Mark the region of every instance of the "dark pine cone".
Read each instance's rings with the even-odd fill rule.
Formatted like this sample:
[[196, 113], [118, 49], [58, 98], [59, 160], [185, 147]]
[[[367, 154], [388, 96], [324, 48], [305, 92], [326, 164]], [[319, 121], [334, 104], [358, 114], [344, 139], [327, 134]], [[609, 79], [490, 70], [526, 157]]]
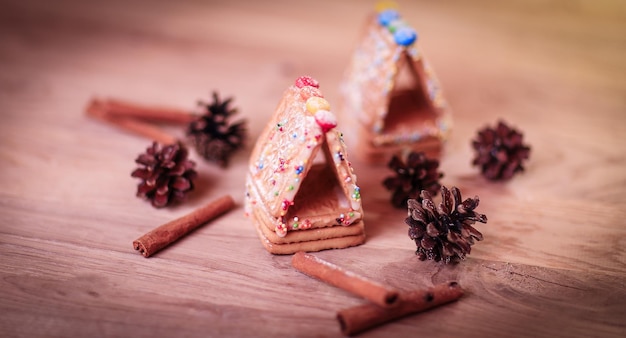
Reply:
[[479, 203], [478, 196], [462, 201], [461, 194], [458, 188], [452, 186], [451, 191], [442, 185], [441, 189], [442, 201], [436, 208], [429, 191], [421, 191], [422, 203], [412, 198], [408, 202], [408, 216], [405, 221], [409, 226], [409, 237], [414, 240], [417, 246], [416, 254], [420, 260], [428, 259], [438, 261], [442, 260], [446, 263], [457, 262], [465, 258], [470, 252], [475, 239], [479, 241], [483, 239], [482, 234], [471, 225], [476, 222], [487, 223], [487, 216], [474, 212]]
[[205, 113], [199, 116], [189, 124], [187, 131], [187, 135], [199, 154], [209, 161], [214, 162], [223, 167], [227, 165], [229, 158], [234, 151], [242, 147], [246, 135], [245, 120], [238, 121], [237, 123], [231, 124], [228, 119], [238, 110], [229, 108], [232, 98], [221, 101], [215, 91], [213, 94], [213, 103], [209, 104], [202, 102], [198, 104], [206, 109]]
[[138, 165], [144, 166], [134, 170], [131, 174], [132, 177], [136, 177], [142, 180], [137, 189], [137, 196], [150, 201], [153, 206], [159, 208], [184, 200], [186, 193], [193, 190], [193, 179], [198, 175], [194, 169], [195, 163], [187, 159], [188, 155], [187, 149], [180, 144], [165, 145], [161, 150], [158, 143], [154, 142], [151, 146], [147, 148], [146, 153], [140, 154], [135, 161]]
[[516, 172], [520, 172], [524, 170], [522, 162], [529, 158], [530, 147], [523, 144], [523, 134], [508, 126], [501, 120], [495, 129], [486, 127], [478, 132], [477, 139], [472, 141], [472, 145], [476, 152], [476, 156], [471, 164], [480, 166], [483, 175], [490, 180], [506, 180], [511, 178]]
[[420, 199], [420, 191], [425, 190], [434, 195], [440, 189], [439, 179], [443, 177], [443, 173], [437, 171], [439, 164], [438, 160], [431, 160], [427, 158], [423, 152], [411, 152], [406, 159], [406, 163], [397, 156], [395, 154], [387, 166], [396, 173], [396, 176], [390, 176], [383, 181], [383, 185], [389, 190], [393, 192], [391, 199], [391, 203], [396, 207], [401, 208], [406, 208], [408, 199]]

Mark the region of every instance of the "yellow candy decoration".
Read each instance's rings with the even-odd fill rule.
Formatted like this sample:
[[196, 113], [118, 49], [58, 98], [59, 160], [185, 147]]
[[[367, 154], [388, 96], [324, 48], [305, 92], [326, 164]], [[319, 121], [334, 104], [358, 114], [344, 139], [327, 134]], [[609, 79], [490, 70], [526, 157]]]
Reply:
[[306, 102], [306, 108], [309, 113], [313, 115], [319, 110], [330, 110], [330, 105], [328, 101], [323, 98], [319, 97], [313, 96], [309, 98], [308, 98]]
[[398, 9], [398, 5], [395, 1], [387, 0], [385, 1], [380, 1], [375, 5], [375, 9], [377, 12], [381, 12], [388, 9]]

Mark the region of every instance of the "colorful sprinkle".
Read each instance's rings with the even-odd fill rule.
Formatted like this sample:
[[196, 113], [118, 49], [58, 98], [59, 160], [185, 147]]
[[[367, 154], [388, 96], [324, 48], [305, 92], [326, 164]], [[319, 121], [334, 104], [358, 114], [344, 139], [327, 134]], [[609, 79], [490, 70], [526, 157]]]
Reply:
[[337, 151], [339, 152], [336, 152], [336, 156], [340, 161], [344, 161], [345, 159], [341, 151]]
[[412, 44], [417, 39], [417, 35], [416, 33], [412, 28], [408, 27], [402, 27], [397, 30], [394, 34], [394, 39], [396, 43], [402, 46], [408, 46]]
[[279, 158], [279, 163], [275, 171], [276, 172], [283, 172], [285, 169], [286, 160], [282, 158]]
[[341, 217], [336, 218], [336, 222], [340, 225], [342, 225], [342, 223], [343, 223], [345, 219], [344, 218], [342, 213], [340, 216]]
[[392, 21], [399, 18], [399, 14], [396, 10], [392, 9], [386, 9], [379, 13], [378, 18], [379, 25], [386, 26]]
[[298, 78], [297, 78], [295, 82], [295, 85], [299, 88], [306, 87], [304, 86], [309, 86], [317, 88], [319, 88], [319, 84], [316, 80], [311, 77], [307, 76], [302, 76]]
[[319, 110], [330, 110], [330, 105], [328, 101], [323, 98], [314, 96], [313, 96], [306, 100], [306, 108], [309, 113], [314, 114]]
[[287, 225], [284, 223], [280, 223], [275, 229], [276, 234], [280, 237], [285, 237], [287, 233]]
[[312, 225], [309, 219], [305, 219], [303, 227], [306, 229], [311, 227]]
[[283, 212], [284, 211], [286, 211], [292, 204], [293, 206], [293, 202], [286, 199], [284, 200], [283, 200], [282, 204], [281, 204]]
[[356, 185], [354, 192], [352, 194], [352, 198], [355, 200], [359, 200], [361, 197], [360, 192], [360, 188], [357, 186]]
[[296, 174], [299, 175], [303, 172], [304, 168], [301, 164], [299, 167], [298, 165], [295, 169]]
[[404, 20], [400, 19], [396, 19], [389, 23], [389, 24], [387, 27], [390, 33], [391, 31], [392, 35], [394, 33], [398, 30], [405, 27], [409, 27], [407, 23]]

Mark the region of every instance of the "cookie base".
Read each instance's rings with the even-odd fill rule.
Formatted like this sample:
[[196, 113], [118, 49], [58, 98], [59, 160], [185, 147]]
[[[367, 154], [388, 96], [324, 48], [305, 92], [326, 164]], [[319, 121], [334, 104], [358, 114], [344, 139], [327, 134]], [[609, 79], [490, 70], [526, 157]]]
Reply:
[[[341, 249], [359, 245], [364, 243], [366, 237], [364, 233], [340, 237], [322, 239], [280, 244], [271, 242], [264, 234], [262, 230], [264, 226], [255, 221], [254, 224], [262, 244], [269, 253], [280, 255], [284, 255], [293, 254], [299, 251], [312, 252], [320, 251], [330, 249]], [[354, 224], [348, 227], [355, 227], [359, 225], [362, 230], [363, 224]]]

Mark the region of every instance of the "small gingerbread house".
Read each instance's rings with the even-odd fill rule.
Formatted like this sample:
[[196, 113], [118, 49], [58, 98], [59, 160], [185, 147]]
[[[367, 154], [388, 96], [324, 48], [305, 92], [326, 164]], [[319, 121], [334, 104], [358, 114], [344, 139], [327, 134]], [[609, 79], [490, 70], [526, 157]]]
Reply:
[[357, 131], [346, 136], [346, 141], [366, 162], [379, 163], [388, 161], [392, 154], [405, 150], [423, 151], [432, 156], [439, 156], [443, 142], [450, 131], [451, 119], [435, 75], [417, 44], [417, 33], [403, 21], [396, 10], [388, 9], [375, 14], [368, 18], [365, 29], [345, 73], [341, 88], [341, 98], [338, 113], [339, 118], [345, 127], [350, 122]]
[[299, 77], [295, 84], [287, 89], [274, 114], [258, 139], [252, 152], [248, 169], [246, 187], [246, 214], [252, 219], [262, 243], [268, 251], [274, 254], [290, 254], [299, 251], [317, 251], [326, 249], [341, 248], [362, 244], [365, 238], [360, 192], [341, 134], [336, 127], [336, 120], [316, 81], [308, 77]]

